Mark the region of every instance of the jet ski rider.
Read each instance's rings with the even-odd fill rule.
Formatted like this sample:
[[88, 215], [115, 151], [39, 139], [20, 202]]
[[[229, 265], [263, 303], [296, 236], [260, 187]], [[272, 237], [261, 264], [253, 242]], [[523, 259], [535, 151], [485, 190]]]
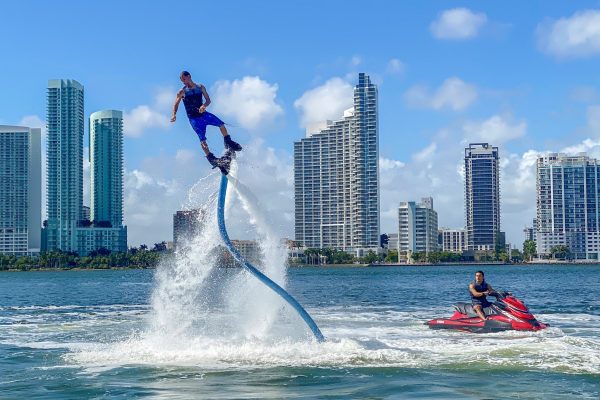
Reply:
[[476, 271], [475, 275], [475, 279], [469, 286], [469, 290], [471, 295], [472, 301], [473, 309], [482, 320], [486, 319], [483, 309], [490, 306], [492, 304], [487, 300], [486, 295], [490, 294], [493, 290], [492, 286], [485, 282], [484, 275], [484, 271]]

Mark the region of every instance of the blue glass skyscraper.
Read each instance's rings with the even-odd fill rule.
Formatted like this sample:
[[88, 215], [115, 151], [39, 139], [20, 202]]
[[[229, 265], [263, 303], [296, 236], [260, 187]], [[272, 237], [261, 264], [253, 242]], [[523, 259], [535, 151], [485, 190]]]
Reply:
[[576, 156], [568, 156], [564, 154], [551, 153], [537, 158], [537, 217], [536, 238], [537, 252], [541, 255], [550, 255], [553, 247], [563, 245], [568, 247], [573, 258], [582, 259], [597, 260], [600, 253], [600, 235], [599, 231], [600, 223], [599, 201], [600, 195], [600, 166], [597, 159], [588, 158], [584, 153]]
[[500, 205], [499, 160], [498, 148], [485, 143], [472, 143], [465, 150], [465, 198], [466, 232], [467, 249], [475, 251], [489, 251], [495, 249], [500, 229]]

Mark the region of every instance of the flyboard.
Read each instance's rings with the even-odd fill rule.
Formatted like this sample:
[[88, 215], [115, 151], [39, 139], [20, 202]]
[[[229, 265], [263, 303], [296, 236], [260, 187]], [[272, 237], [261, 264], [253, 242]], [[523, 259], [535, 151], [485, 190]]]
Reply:
[[[227, 248], [235, 260], [239, 262], [245, 270], [249, 272], [255, 277], [285, 300], [299, 315], [304, 321], [310, 329], [318, 342], [324, 342], [325, 339], [319, 328], [311, 317], [295, 298], [291, 296], [288, 292], [261, 272], [255, 267], [242, 257], [229, 238], [226, 228], [224, 214], [225, 208], [225, 204], [228, 182], [227, 174], [230, 168], [220, 168], [222, 173], [220, 187], [217, 212], [218, 212], [218, 224], [221, 237]], [[234, 155], [230, 153], [225, 156], [230, 158]]]

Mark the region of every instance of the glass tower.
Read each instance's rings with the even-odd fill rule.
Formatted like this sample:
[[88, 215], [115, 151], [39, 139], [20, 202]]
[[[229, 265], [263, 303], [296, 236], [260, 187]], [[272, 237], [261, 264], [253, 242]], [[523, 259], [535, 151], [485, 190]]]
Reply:
[[77, 251], [77, 234], [76, 229], [82, 217], [83, 199], [83, 146], [84, 124], [84, 88], [80, 83], [74, 80], [63, 80], [49, 80], [47, 91], [47, 215], [48, 219], [45, 237], [46, 249], [50, 250]]
[[487, 143], [474, 143], [465, 148], [465, 198], [466, 234], [467, 250], [486, 251], [495, 249], [500, 229], [500, 208], [499, 159], [498, 148], [491, 146]]
[[91, 113], [89, 130], [90, 138], [91, 192], [91, 209], [90, 218], [95, 224], [113, 227], [121, 227], [123, 220], [123, 116], [122, 111], [110, 110]]
[[41, 241], [40, 230], [41, 218], [41, 129], [34, 128], [0, 125], [0, 253], [18, 256], [30, 255], [40, 253]]
[[599, 201], [600, 195], [600, 167], [598, 160], [589, 158], [583, 153], [577, 156], [568, 156], [564, 154], [551, 153], [537, 158], [537, 180], [536, 184], [537, 216], [535, 234], [538, 254], [545, 255], [551, 254], [553, 247], [563, 245], [568, 247], [573, 258], [597, 260], [600, 252], [600, 223]]

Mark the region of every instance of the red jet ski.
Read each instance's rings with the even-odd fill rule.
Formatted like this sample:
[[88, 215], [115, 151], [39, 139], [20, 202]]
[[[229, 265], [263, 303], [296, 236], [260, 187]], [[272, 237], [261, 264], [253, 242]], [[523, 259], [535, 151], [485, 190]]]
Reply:
[[496, 297], [496, 301], [489, 306], [484, 308], [483, 311], [487, 319], [484, 322], [475, 312], [471, 303], [458, 303], [454, 305], [455, 311], [453, 315], [449, 318], [440, 318], [431, 320], [425, 323], [432, 329], [451, 329], [467, 331], [477, 333], [486, 333], [503, 331], [507, 330], [534, 331], [544, 329], [550, 325], [539, 322], [530, 312], [523, 302], [514, 296], [509, 292], [504, 291], [500, 292], [491, 292], [490, 296]]

